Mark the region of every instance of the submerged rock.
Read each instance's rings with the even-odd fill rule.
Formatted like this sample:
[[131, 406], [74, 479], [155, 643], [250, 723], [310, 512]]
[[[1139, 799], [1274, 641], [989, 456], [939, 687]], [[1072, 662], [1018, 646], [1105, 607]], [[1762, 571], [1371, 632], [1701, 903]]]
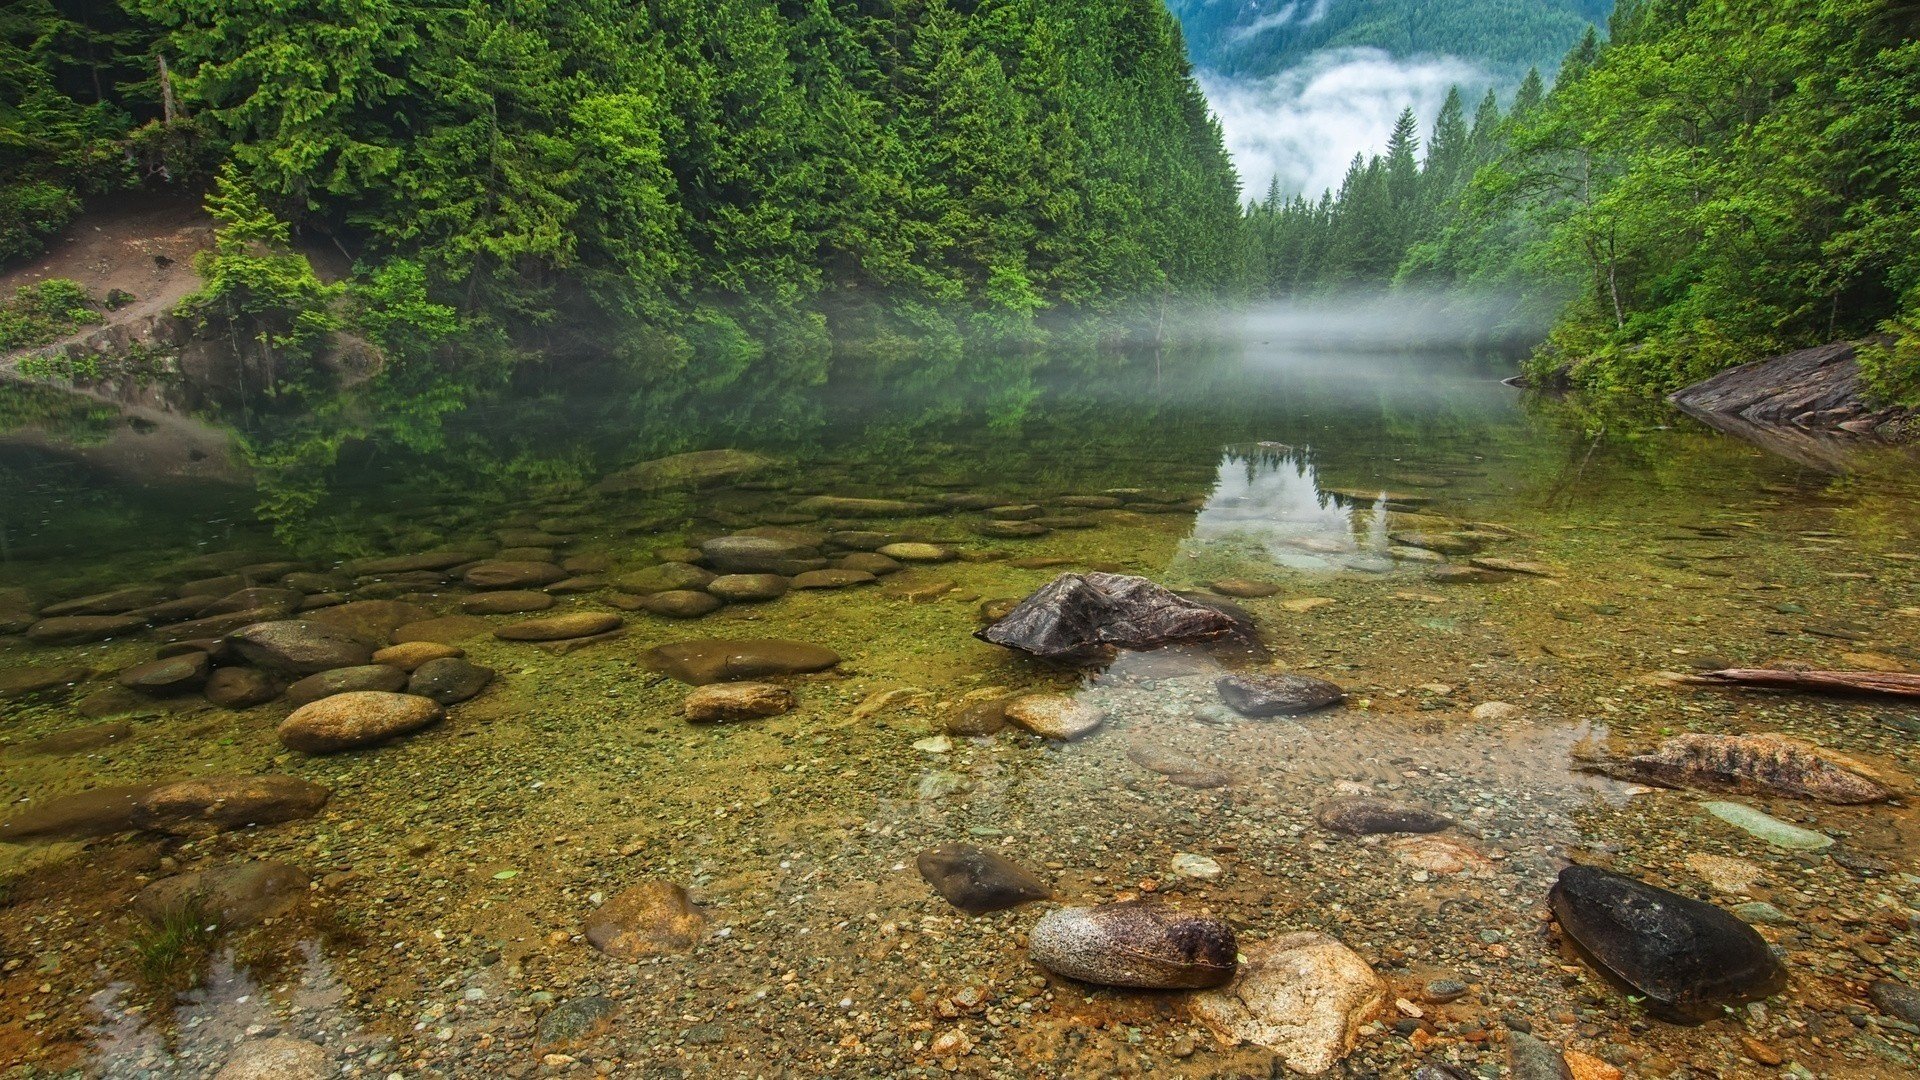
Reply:
[[1050, 898], [1052, 893], [1046, 884], [1027, 870], [996, 853], [967, 844], [949, 843], [925, 850], [916, 857], [916, 866], [923, 879], [941, 896], [955, 907], [970, 914], [982, 914]]
[[1274, 1052], [1293, 1071], [1314, 1075], [1327, 1071], [1353, 1048], [1362, 1025], [1385, 1004], [1387, 986], [1363, 959], [1337, 940], [1316, 932], [1299, 932], [1247, 947], [1237, 977], [1221, 989], [1193, 995], [1192, 1012], [1227, 1044], [1252, 1043]]
[[1190, 914], [1147, 901], [1130, 901], [1096, 906], [1060, 908], [1046, 914], [1029, 932], [1029, 953], [1034, 962], [1059, 975], [1102, 985], [1151, 989], [1193, 989], [1220, 985], [1233, 977], [1237, 963], [1237, 942], [1232, 928], [1216, 918]]
[[308, 817], [322, 809], [332, 792], [324, 786], [290, 776], [267, 774], [201, 777], [156, 786], [136, 799], [132, 820], [136, 827], [180, 835], [202, 835], [258, 825], [268, 825]]
[[764, 573], [791, 575], [825, 567], [827, 562], [817, 546], [782, 537], [738, 534], [716, 538], [700, 545], [704, 562], [723, 574], [753, 574]]
[[241, 667], [222, 667], [214, 670], [204, 687], [204, 694], [211, 703], [228, 709], [244, 709], [272, 700], [281, 692], [281, 684], [270, 675], [257, 669]]
[[0, 700], [17, 700], [64, 690], [87, 679], [92, 673], [89, 668], [78, 666], [60, 665], [22, 667], [0, 670]]
[[623, 626], [623, 619], [617, 614], [601, 612], [577, 612], [569, 614], [514, 623], [495, 629], [494, 636], [505, 641], [551, 641], [584, 637], [608, 632]]
[[86, 644], [136, 632], [147, 627], [147, 621], [140, 616], [104, 615], [100, 616], [64, 616], [41, 619], [26, 629], [26, 636], [29, 641], [40, 645], [57, 646]]
[[37, 756], [61, 756], [95, 750], [129, 738], [133, 735], [131, 724], [125, 721], [109, 721], [101, 723], [66, 729], [29, 741], [12, 745], [8, 750], [15, 754]]
[[1205, 789], [1227, 786], [1233, 778], [1227, 771], [1175, 750], [1141, 738], [1136, 738], [1128, 744], [1126, 751], [1128, 758], [1136, 764], [1166, 777], [1169, 782], [1190, 788]]
[[705, 934], [707, 919], [681, 886], [667, 881], [653, 880], [637, 884], [614, 895], [585, 919], [584, 934], [590, 945], [614, 958], [631, 962], [648, 957], [690, 951]]
[[753, 573], [749, 574], [729, 574], [714, 578], [705, 587], [709, 593], [728, 602], [762, 602], [776, 599], [788, 592], [789, 582], [784, 576], [768, 573]]
[[477, 695], [490, 684], [495, 674], [494, 669], [472, 663], [461, 656], [443, 656], [425, 662], [413, 671], [406, 685], [406, 693], [428, 698], [444, 706], [456, 704], [468, 700]]
[[619, 591], [642, 596], [658, 592], [702, 589], [717, 579], [716, 575], [700, 567], [685, 562], [663, 562], [650, 567], [614, 578], [611, 583]]
[[223, 1068], [214, 1076], [213, 1080], [326, 1080], [337, 1073], [326, 1051], [319, 1045], [288, 1035], [279, 1035], [271, 1038], [248, 1041], [239, 1046]]
[[1253, 674], [1223, 677], [1216, 684], [1216, 689], [1227, 704], [1242, 715], [1257, 718], [1302, 714], [1344, 702], [1346, 692], [1336, 684], [1314, 677], [1291, 674]]
[[1386, 833], [1431, 833], [1446, 829], [1454, 823], [1452, 818], [1420, 807], [1369, 796], [1352, 796], [1324, 800], [1315, 806], [1314, 813], [1317, 822], [1328, 830], [1355, 835]]
[[732, 449], [718, 449], [678, 454], [639, 463], [604, 477], [594, 488], [597, 493], [612, 494], [666, 490], [674, 488], [704, 486], [765, 471], [780, 465], [778, 459], [747, 451]]
[[930, 508], [923, 504], [893, 499], [822, 496], [806, 498], [796, 505], [797, 510], [827, 517], [854, 518], [914, 516], [929, 512]]
[[344, 667], [366, 665], [371, 659], [372, 649], [341, 630], [314, 621], [282, 620], [253, 624], [234, 631], [228, 641], [234, 651], [251, 663], [274, 671], [303, 675]]
[[683, 704], [683, 712], [688, 720], [698, 723], [724, 722], [777, 716], [790, 711], [794, 705], [794, 696], [788, 689], [774, 684], [755, 682], [731, 682], [701, 686], [688, 695]]
[[1212, 582], [1208, 587], [1214, 591], [1223, 595], [1243, 599], [1255, 599], [1273, 596], [1281, 591], [1281, 586], [1270, 582], [1241, 579], [1223, 579]]
[[166, 589], [152, 586], [132, 586], [55, 603], [40, 610], [39, 614], [44, 617], [90, 616], [119, 615], [166, 601], [170, 595]]
[[663, 617], [678, 619], [697, 619], [720, 609], [724, 601], [704, 591], [680, 590], [671, 590], [648, 594], [640, 598], [637, 606], [646, 612]]
[[1602, 972], [1644, 997], [1649, 1013], [1674, 1022], [1700, 1022], [1723, 1014], [1723, 1007], [1765, 998], [1783, 987], [1787, 974], [1762, 937], [1748, 925], [1722, 909], [1611, 871], [1578, 865], [1563, 869], [1547, 900], [1562, 930]]
[[281, 723], [277, 733], [283, 744], [292, 749], [315, 754], [335, 752], [375, 744], [438, 722], [445, 714], [440, 704], [430, 698], [409, 694], [374, 691], [355, 691], [324, 698], [298, 708]]
[[400, 669], [384, 665], [372, 664], [336, 669], [308, 676], [290, 684], [285, 693], [287, 704], [297, 707], [338, 694], [356, 691], [376, 691], [397, 692], [407, 685], [408, 674]]
[[543, 592], [523, 590], [501, 590], [481, 593], [463, 598], [461, 602], [461, 611], [473, 615], [489, 615], [512, 614], [542, 611], [552, 608], [556, 602], [553, 596]]
[[140, 693], [156, 696], [163, 696], [190, 692], [204, 684], [209, 675], [210, 663], [208, 655], [204, 652], [195, 651], [128, 667], [121, 670], [116, 677], [119, 684]]
[[463, 581], [471, 588], [484, 590], [531, 589], [557, 582], [568, 576], [559, 566], [549, 562], [529, 560], [488, 560], [471, 565], [463, 575]]
[[691, 685], [762, 678], [767, 676], [821, 671], [839, 664], [841, 657], [830, 649], [806, 643], [775, 639], [706, 639], [661, 645], [645, 653], [642, 661], [649, 667]]
[[1510, 1030], [1508, 1034], [1508, 1061], [1512, 1080], [1575, 1080], [1572, 1069], [1561, 1053], [1551, 1045], [1525, 1032]]
[[1110, 659], [1117, 649], [1144, 650], [1181, 642], [1211, 640], [1233, 633], [1234, 621], [1222, 612], [1181, 597], [1145, 578], [1096, 572], [1085, 574], [1064, 574], [1025, 599], [1008, 614], [975, 633], [979, 639], [1052, 660], [1075, 663], [1100, 662]]
[[605, 1027], [610, 1019], [618, 1010], [617, 1002], [604, 996], [594, 995], [569, 1000], [557, 1005], [541, 1019], [536, 1032], [536, 1044], [542, 1049], [576, 1042], [591, 1036]]
[[376, 651], [371, 658], [374, 663], [389, 665], [410, 673], [431, 660], [462, 657], [466, 654], [460, 647], [431, 642], [417, 641], [389, 646]]
[[137, 894], [132, 904], [136, 911], [154, 921], [195, 908], [218, 919], [223, 928], [236, 929], [251, 925], [286, 909], [307, 889], [309, 878], [305, 871], [285, 863], [266, 861], [247, 861], [224, 867], [175, 875], [153, 881]]
[[0, 842], [50, 841], [103, 836], [135, 829], [134, 819], [140, 799], [162, 785], [154, 783], [114, 785], [28, 802], [26, 808], [0, 824]]
[[1854, 804], [1884, 801], [1894, 793], [1876, 781], [1827, 756], [1815, 745], [1775, 734], [1724, 735], [1714, 734], [1687, 734], [1665, 740], [1655, 751], [1622, 759], [1590, 762], [1585, 767], [1612, 777], [1669, 787], [1786, 795], [1838, 804]]
[[1087, 735], [1099, 727], [1104, 719], [1104, 713], [1096, 707], [1065, 694], [1032, 694], [1018, 697], [1004, 703], [1003, 712], [1005, 719], [1034, 734], [1057, 740], [1072, 740]]

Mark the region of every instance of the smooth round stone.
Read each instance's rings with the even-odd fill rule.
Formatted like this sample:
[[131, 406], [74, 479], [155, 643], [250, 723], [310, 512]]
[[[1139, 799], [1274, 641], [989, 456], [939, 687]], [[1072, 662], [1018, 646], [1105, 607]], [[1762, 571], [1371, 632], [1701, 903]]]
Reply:
[[470, 588], [487, 590], [502, 589], [528, 589], [551, 584], [569, 576], [560, 567], [550, 562], [529, 560], [486, 560], [470, 566], [461, 578]]
[[713, 683], [700, 687], [688, 694], [683, 705], [683, 713], [690, 722], [709, 723], [753, 719], [781, 715], [793, 709], [795, 699], [789, 689], [774, 684], [758, 682]]
[[904, 568], [898, 561], [875, 552], [858, 551], [848, 554], [835, 561], [834, 568], [843, 570], [860, 571], [876, 576], [882, 576], [900, 571]]
[[706, 592], [728, 602], [758, 602], [776, 599], [785, 594], [789, 587], [787, 579], [777, 574], [729, 574], [714, 578], [706, 586]]
[[1029, 955], [1038, 964], [1059, 975], [1101, 985], [1149, 989], [1193, 989], [1220, 985], [1233, 978], [1237, 965], [1237, 942], [1232, 928], [1218, 919], [1184, 913], [1152, 902], [1134, 901], [1087, 907], [1059, 908], [1042, 917], [1029, 932]]
[[1420, 807], [1367, 796], [1353, 796], [1324, 800], [1314, 807], [1316, 822], [1329, 830], [1354, 835], [1365, 835], [1383, 833], [1428, 833], [1440, 831], [1454, 824], [1451, 818]]
[[827, 496], [808, 497], [796, 505], [796, 510], [828, 517], [861, 518], [913, 516], [927, 512], [928, 507], [923, 504], [894, 499]]
[[422, 663], [412, 674], [406, 685], [406, 692], [428, 698], [444, 706], [466, 701], [479, 694], [495, 678], [493, 669], [472, 663], [461, 657], [439, 657]]
[[463, 612], [474, 615], [491, 615], [536, 612], [550, 609], [555, 603], [554, 598], [546, 593], [520, 590], [507, 590], [480, 594], [462, 598], [461, 607]]
[[546, 591], [552, 595], [575, 594], [597, 591], [607, 586], [606, 579], [597, 575], [582, 575], [568, 578], [547, 587]]
[[989, 519], [1001, 521], [1027, 521], [1044, 516], [1044, 508], [1036, 504], [1014, 504], [989, 507], [984, 512]]
[[655, 550], [652, 556], [661, 563], [698, 563], [703, 557], [701, 551], [695, 547], [668, 547]]
[[896, 534], [876, 531], [856, 530], [844, 530], [828, 534], [827, 542], [836, 547], [874, 554], [882, 547], [900, 540]]
[[60, 665], [56, 666], [31, 666], [0, 670], [0, 700], [16, 700], [65, 689], [88, 678], [93, 673], [87, 667]]
[[1290, 674], [1226, 676], [1216, 683], [1216, 690], [1229, 706], [1244, 716], [1259, 718], [1305, 713], [1336, 704], [1345, 699], [1345, 691], [1334, 683], [1312, 677]]
[[290, 776], [267, 774], [196, 777], [157, 786], [136, 800], [132, 818], [135, 826], [176, 835], [204, 835], [227, 830], [279, 823], [312, 816], [325, 805], [331, 794], [330, 788]]
[[242, 667], [222, 667], [214, 670], [206, 682], [203, 693], [212, 704], [229, 709], [244, 709], [267, 702], [278, 696], [282, 688], [280, 683], [269, 674], [258, 669]]
[[713, 573], [685, 562], [664, 562], [655, 566], [616, 577], [611, 582], [614, 588], [627, 593], [642, 595], [670, 591], [690, 591], [704, 588], [716, 578]]
[[1050, 530], [1084, 530], [1098, 528], [1100, 523], [1090, 518], [1075, 516], [1048, 515], [1031, 519], [1031, 523]]
[[916, 859], [916, 866], [923, 879], [941, 896], [955, 907], [970, 914], [982, 914], [1050, 898], [1052, 893], [1046, 884], [1026, 869], [997, 853], [968, 844], [948, 843], [921, 852]]
[[1099, 727], [1105, 716], [1100, 710], [1069, 695], [1053, 694], [1035, 694], [1018, 697], [1006, 703], [1003, 714], [1007, 720], [1028, 731], [1049, 739], [1072, 740], [1088, 734]]
[[919, 542], [898, 542], [885, 545], [879, 549], [877, 553], [902, 563], [941, 563], [953, 561], [959, 554], [953, 549], [945, 545]]
[[277, 731], [282, 743], [291, 749], [315, 754], [335, 752], [375, 744], [438, 722], [445, 714], [439, 703], [417, 695], [375, 691], [360, 691], [332, 695], [299, 707], [281, 723]]
[[851, 586], [874, 583], [877, 579], [872, 573], [857, 570], [835, 569], [825, 569], [806, 572], [795, 576], [791, 585], [797, 589], [837, 589]]
[[404, 688], [408, 680], [407, 673], [397, 668], [384, 665], [373, 664], [369, 665], [334, 669], [305, 677], [293, 683], [286, 690], [286, 703], [296, 707], [341, 693], [357, 691], [374, 691], [397, 692]]
[[305, 600], [305, 594], [298, 590], [288, 588], [254, 587], [236, 591], [198, 609], [195, 615], [200, 618], [265, 608], [280, 608], [289, 613], [298, 608]]
[[234, 631], [228, 640], [232, 650], [252, 664], [275, 671], [303, 675], [337, 668], [364, 665], [370, 661], [372, 650], [342, 630], [314, 621], [281, 620], [253, 624]]
[[166, 589], [155, 586], [132, 586], [55, 603], [42, 608], [39, 613], [43, 617], [94, 616], [123, 614], [166, 601], [170, 595]]
[[493, 632], [498, 639], [510, 641], [547, 641], [586, 637], [611, 631], [623, 625], [623, 620], [619, 615], [601, 612], [577, 612], [552, 617], [521, 622], [498, 628]]
[[1227, 596], [1244, 599], [1265, 598], [1281, 592], [1281, 586], [1274, 583], [1244, 579], [1223, 579], [1211, 583], [1209, 587], [1212, 591]]
[[708, 593], [688, 590], [674, 590], [649, 594], [639, 599], [639, 607], [649, 613], [668, 618], [683, 619], [699, 618], [718, 610], [725, 604], [721, 599]]
[[1056, 505], [1079, 509], [1116, 509], [1124, 505], [1122, 499], [1105, 495], [1068, 495], [1052, 500]]
[[976, 523], [974, 527], [976, 532], [984, 536], [1002, 539], [1013, 539], [1034, 538], [1046, 535], [1050, 532], [1048, 528], [1033, 521], [1009, 520], [989, 520]]
[[107, 615], [103, 616], [65, 616], [41, 619], [27, 629], [25, 637], [35, 644], [53, 646], [86, 644], [136, 632], [147, 627], [147, 621], [139, 616]]
[[701, 545], [703, 561], [717, 570], [727, 573], [773, 573], [786, 575], [822, 567], [826, 562], [815, 544], [800, 541], [816, 539], [817, 533], [796, 539], [790, 535], [761, 535], [735, 534], [709, 540]]
[[761, 678], [774, 675], [807, 673], [824, 670], [840, 663], [841, 657], [830, 649], [807, 643], [776, 639], [706, 639], [663, 645], [648, 651], [642, 658], [647, 666], [691, 685]]
[[1765, 941], [1752, 927], [1720, 908], [1605, 869], [1576, 865], [1562, 870], [1548, 897], [1548, 905], [1563, 931], [1607, 974], [1638, 991], [1653, 1016], [1681, 1022], [1698, 1022], [1723, 1016], [1726, 1008], [1769, 996], [1784, 986], [1787, 974]]
[[597, 575], [606, 573], [612, 569], [613, 559], [609, 556], [602, 554], [581, 554], [567, 557], [560, 564], [561, 568], [570, 575]]
[[204, 652], [194, 651], [129, 667], [119, 672], [117, 680], [121, 685], [144, 694], [159, 696], [189, 692], [200, 687], [208, 678], [210, 667], [209, 656]]
[[417, 641], [389, 646], [376, 651], [371, 658], [374, 663], [388, 665], [410, 673], [426, 662], [437, 659], [462, 657], [466, 654], [462, 648], [435, 642]]
[[707, 917], [680, 886], [668, 881], [646, 880], [615, 894], [586, 918], [582, 932], [590, 945], [614, 958], [631, 962], [653, 956], [691, 951], [706, 933]]
[[457, 642], [479, 637], [489, 632], [489, 624], [478, 616], [454, 615], [419, 620], [400, 625], [391, 632], [390, 639], [395, 644], [426, 642], [451, 645]]
[[501, 549], [494, 553], [494, 559], [502, 561], [552, 563], [557, 564], [555, 549], [549, 547], [512, 547]]

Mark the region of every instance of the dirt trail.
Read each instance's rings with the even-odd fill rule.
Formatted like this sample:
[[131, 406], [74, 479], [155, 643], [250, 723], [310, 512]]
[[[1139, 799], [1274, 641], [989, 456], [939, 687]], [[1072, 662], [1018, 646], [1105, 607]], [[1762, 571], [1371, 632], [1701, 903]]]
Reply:
[[118, 310], [103, 313], [104, 323], [87, 326], [51, 345], [22, 349], [0, 356], [0, 375], [15, 375], [21, 357], [74, 343], [116, 326], [136, 327], [153, 317], [165, 315], [201, 283], [193, 267], [194, 255], [212, 244], [212, 223], [196, 200], [129, 200], [122, 204], [91, 210], [51, 244], [44, 255], [0, 274], [0, 295], [9, 296], [18, 288], [51, 278], [67, 278], [79, 282], [94, 297], [103, 298], [113, 289], [122, 289], [136, 299]]

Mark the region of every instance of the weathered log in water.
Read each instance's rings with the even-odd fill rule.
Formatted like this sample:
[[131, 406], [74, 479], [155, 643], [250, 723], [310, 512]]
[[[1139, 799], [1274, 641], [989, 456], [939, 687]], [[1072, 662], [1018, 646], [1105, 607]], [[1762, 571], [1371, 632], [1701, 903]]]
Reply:
[[1684, 681], [1694, 685], [1741, 686], [1835, 694], [1878, 695], [1920, 699], [1920, 674], [1867, 671], [1804, 671], [1777, 669], [1724, 669], [1686, 676]]

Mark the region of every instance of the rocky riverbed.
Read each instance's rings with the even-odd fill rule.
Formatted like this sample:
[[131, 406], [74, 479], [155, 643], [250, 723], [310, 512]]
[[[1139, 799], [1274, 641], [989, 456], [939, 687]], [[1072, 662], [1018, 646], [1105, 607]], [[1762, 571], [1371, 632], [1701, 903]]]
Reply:
[[[1768, 479], [1719, 504], [1648, 490], [1570, 510], [1510, 496], [1527, 477], [1497, 454], [1390, 463], [1351, 485], [1242, 482], [1303, 464], [1299, 451], [1267, 449], [1265, 472], [1230, 453], [1215, 474], [1153, 468], [1153, 488], [872, 472], [743, 454], [649, 461], [582, 487], [487, 505], [425, 504], [373, 520], [374, 553], [339, 560], [267, 547], [40, 566], [0, 596], [0, 761], [0, 1056], [17, 1076], [903, 1076], [1330, 1075], [1899, 1077], [1917, 1069], [1920, 876], [1911, 703], [1694, 688], [1679, 674], [1739, 665], [1920, 670], [1920, 579], [1908, 486], [1793, 487]], [[1594, 954], [1548, 898], [1575, 863], [1703, 901], [1752, 929], [1786, 977], [1683, 1025], [1649, 1012], [1649, 988], [1615, 985], [1627, 961]], [[1143, 579], [1196, 640], [1143, 651], [1071, 649], [1067, 667], [974, 635], [1067, 574]], [[1747, 764], [1692, 783], [1685, 737], [1777, 733], [1872, 787], [1826, 802]], [[1004, 904], [951, 904], [952, 844], [1024, 873]], [[1088, 940], [1152, 960], [1161, 989], [1100, 985]], [[1116, 904], [1173, 914], [1065, 939], [1059, 913]], [[171, 927], [185, 966], [155, 976], [155, 928]]]

